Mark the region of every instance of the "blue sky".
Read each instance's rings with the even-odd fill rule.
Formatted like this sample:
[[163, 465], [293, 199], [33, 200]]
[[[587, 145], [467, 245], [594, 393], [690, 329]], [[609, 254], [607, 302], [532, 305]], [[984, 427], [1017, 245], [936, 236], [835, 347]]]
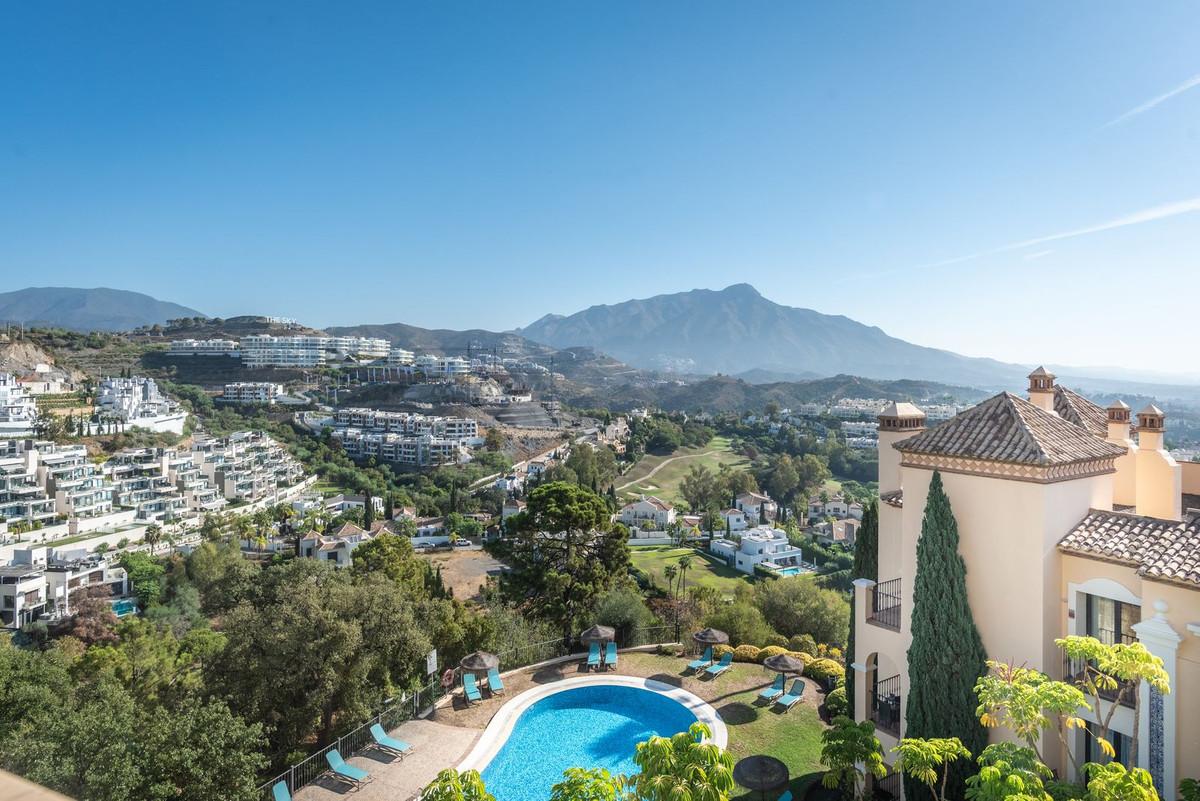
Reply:
[[777, 302], [847, 315], [915, 342], [1010, 360], [1196, 372], [1194, 322], [1200, 283], [1200, 5], [1028, 3], [979, 4], [619, 3], [7, 3], [0, 9], [0, 291], [30, 285], [111, 286], [139, 290], [214, 314], [285, 313], [317, 325], [401, 321], [423, 326], [508, 328], [594, 304], [746, 281]]

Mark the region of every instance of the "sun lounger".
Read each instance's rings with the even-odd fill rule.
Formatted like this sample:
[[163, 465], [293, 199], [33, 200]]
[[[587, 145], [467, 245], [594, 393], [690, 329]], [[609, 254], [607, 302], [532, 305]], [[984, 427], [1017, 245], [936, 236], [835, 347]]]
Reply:
[[615, 668], [618, 663], [618, 657], [617, 648], [615, 642], [609, 642], [606, 646], [604, 660], [604, 664], [606, 668]]
[[805, 683], [803, 679], [796, 679], [793, 683], [788, 693], [776, 699], [775, 703], [789, 710], [795, 704], [801, 700], [805, 687]]
[[390, 736], [385, 732], [380, 724], [376, 723], [371, 726], [369, 731], [376, 745], [403, 757], [412, 750], [412, 746], [405, 742], [394, 738]]
[[759, 698], [766, 701], [773, 701], [784, 693], [785, 680], [783, 674], [777, 674], [776, 678], [770, 687], [765, 689], [759, 693]]
[[273, 784], [272, 791], [273, 801], [293, 801], [289, 791], [287, 783], [284, 781], [280, 781]]
[[713, 660], [713, 651], [712, 646], [707, 646], [700, 658], [692, 661], [686, 667], [695, 673], [712, 664]]
[[469, 703], [482, 701], [482, 697], [473, 674], [469, 673], [463, 673], [462, 680], [465, 698]]
[[587, 662], [587, 669], [599, 669], [601, 660], [601, 654], [599, 642], [593, 642], [590, 644]]
[[326, 753], [325, 757], [332, 771], [340, 778], [348, 782], [357, 788], [370, 780], [370, 776], [367, 771], [345, 762], [337, 749], [332, 749]]
[[488, 687], [493, 694], [503, 694], [505, 690], [504, 685], [497, 668], [490, 668], [488, 672]]
[[714, 678], [729, 669], [732, 665], [733, 658], [731, 653], [726, 653], [721, 659], [719, 663], [707, 667], [704, 672]]

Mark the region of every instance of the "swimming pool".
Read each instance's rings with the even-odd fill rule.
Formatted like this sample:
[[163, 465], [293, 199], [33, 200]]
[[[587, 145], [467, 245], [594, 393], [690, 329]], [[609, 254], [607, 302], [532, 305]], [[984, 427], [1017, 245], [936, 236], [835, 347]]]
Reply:
[[614, 773], [636, 773], [634, 758], [636, 744], [654, 735], [669, 736], [686, 729], [700, 718], [714, 729], [714, 741], [723, 746], [726, 739], [725, 727], [713, 709], [689, 692], [648, 680], [614, 676], [596, 680], [574, 679], [559, 683], [565, 687], [540, 687], [522, 694], [499, 711], [478, 746], [460, 767], [480, 769], [489, 792], [499, 801], [546, 801], [554, 784], [562, 780], [563, 771], [570, 767], [603, 767]]
[[814, 571], [807, 568], [795, 566], [778, 569], [778, 573], [783, 576], [792, 576], [810, 573]]
[[135, 600], [131, 599], [120, 599], [112, 602], [112, 608], [114, 613], [119, 617], [123, 617], [137, 612], [137, 605]]

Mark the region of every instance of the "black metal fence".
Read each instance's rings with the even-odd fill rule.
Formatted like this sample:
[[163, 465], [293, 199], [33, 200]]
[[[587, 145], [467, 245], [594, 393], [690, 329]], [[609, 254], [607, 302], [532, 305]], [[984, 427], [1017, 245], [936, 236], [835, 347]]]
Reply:
[[871, 612], [868, 618], [869, 622], [899, 631], [901, 623], [901, 579], [897, 578], [877, 584], [872, 588], [872, 605]]
[[361, 749], [374, 741], [369, 732], [371, 725], [380, 724], [385, 731], [389, 731], [418, 716], [424, 711], [430, 708], [443, 693], [440, 679], [436, 677], [425, 686], [388, 702], [380, 712], [356, 728], [339, 737], [332, 743], [293, 765], [289, 769], [269, 780], [260, 788], [265, 798], [272, 799], [272, 788], [279, 782], [284, 782], [288, 789], [292, 794], [330, 769], [325, 755], [335, 750], [344, 756]]
[[[373, 743], [369, 728], [376, 723], [389, 732], [433, 707], [439, 698], [455, 689], [457, 682], [447, 690], [443, 688], [440, 676], [435, 676], [425, 686], [388, 702], [380, 712], [327, 746], [312, 754], [266, 782], [260, 789], [264, 799], [272, 799], [272, 789], [277, 782], [284, 782], [292, 794], [330, 770], [325, 755], [336, 749], [344, 758]], [[583, 649], [577, 639], [558, 639], [524, 645], [498, 653], [501, 673], [580, 653]], [[639, 628], [617, 632], [617, 643], [622, 649], [677, 641], [675, 626], [660, 626]]]
[[901, 796], [902, 774], [894, 771], [874, 783], [873, 796], [876, 801], [899, 801]]
[[901, 698], [901, 677], [897, 675], [876, 682], [872, 690], [870, 700], [870, 719], [875, 723], [877, 728], [898, 737], [900, 730]]

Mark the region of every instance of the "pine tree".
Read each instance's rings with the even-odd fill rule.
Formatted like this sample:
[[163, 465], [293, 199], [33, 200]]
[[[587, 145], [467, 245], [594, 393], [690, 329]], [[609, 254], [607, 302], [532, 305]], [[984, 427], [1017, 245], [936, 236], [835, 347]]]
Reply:
[[[907, 654], [909, 685], [907, 700], [905, 736], [911, 738], [959, 738], [972, 753], [979, 754], [987, 743], [987, 733], [974, 714], [978, 702], [973, 689], [978, 678], [987, 672], [985, 651], [968, 602], [965, 564], [960, 554], [957, 524], [939, 472], [933, 472], [917, 547], [917, 570], [912, 595], [911, 644]], [[946, 792], [948, 798], [964, 798], [966, 777], [972, 772], [968, 760], [952, 766]], [[906, 797], [919, 798], [923, 785], [906, 777]]]
[[[861, 527], [856, 538], [852, 578], [865, 578], [878, 582], [878, 508], [877, 501], [872, 501], [864, 510]], [[850, 664], [858, 661], [855, 651], [855, 604], [851, 603], [851, 611], [849, 635], [846, 653], [846, 663]], [[854, 716], [855, 690], [852, 676], [846, 681], [846, 695], [848, 704], [849, 716]]]

